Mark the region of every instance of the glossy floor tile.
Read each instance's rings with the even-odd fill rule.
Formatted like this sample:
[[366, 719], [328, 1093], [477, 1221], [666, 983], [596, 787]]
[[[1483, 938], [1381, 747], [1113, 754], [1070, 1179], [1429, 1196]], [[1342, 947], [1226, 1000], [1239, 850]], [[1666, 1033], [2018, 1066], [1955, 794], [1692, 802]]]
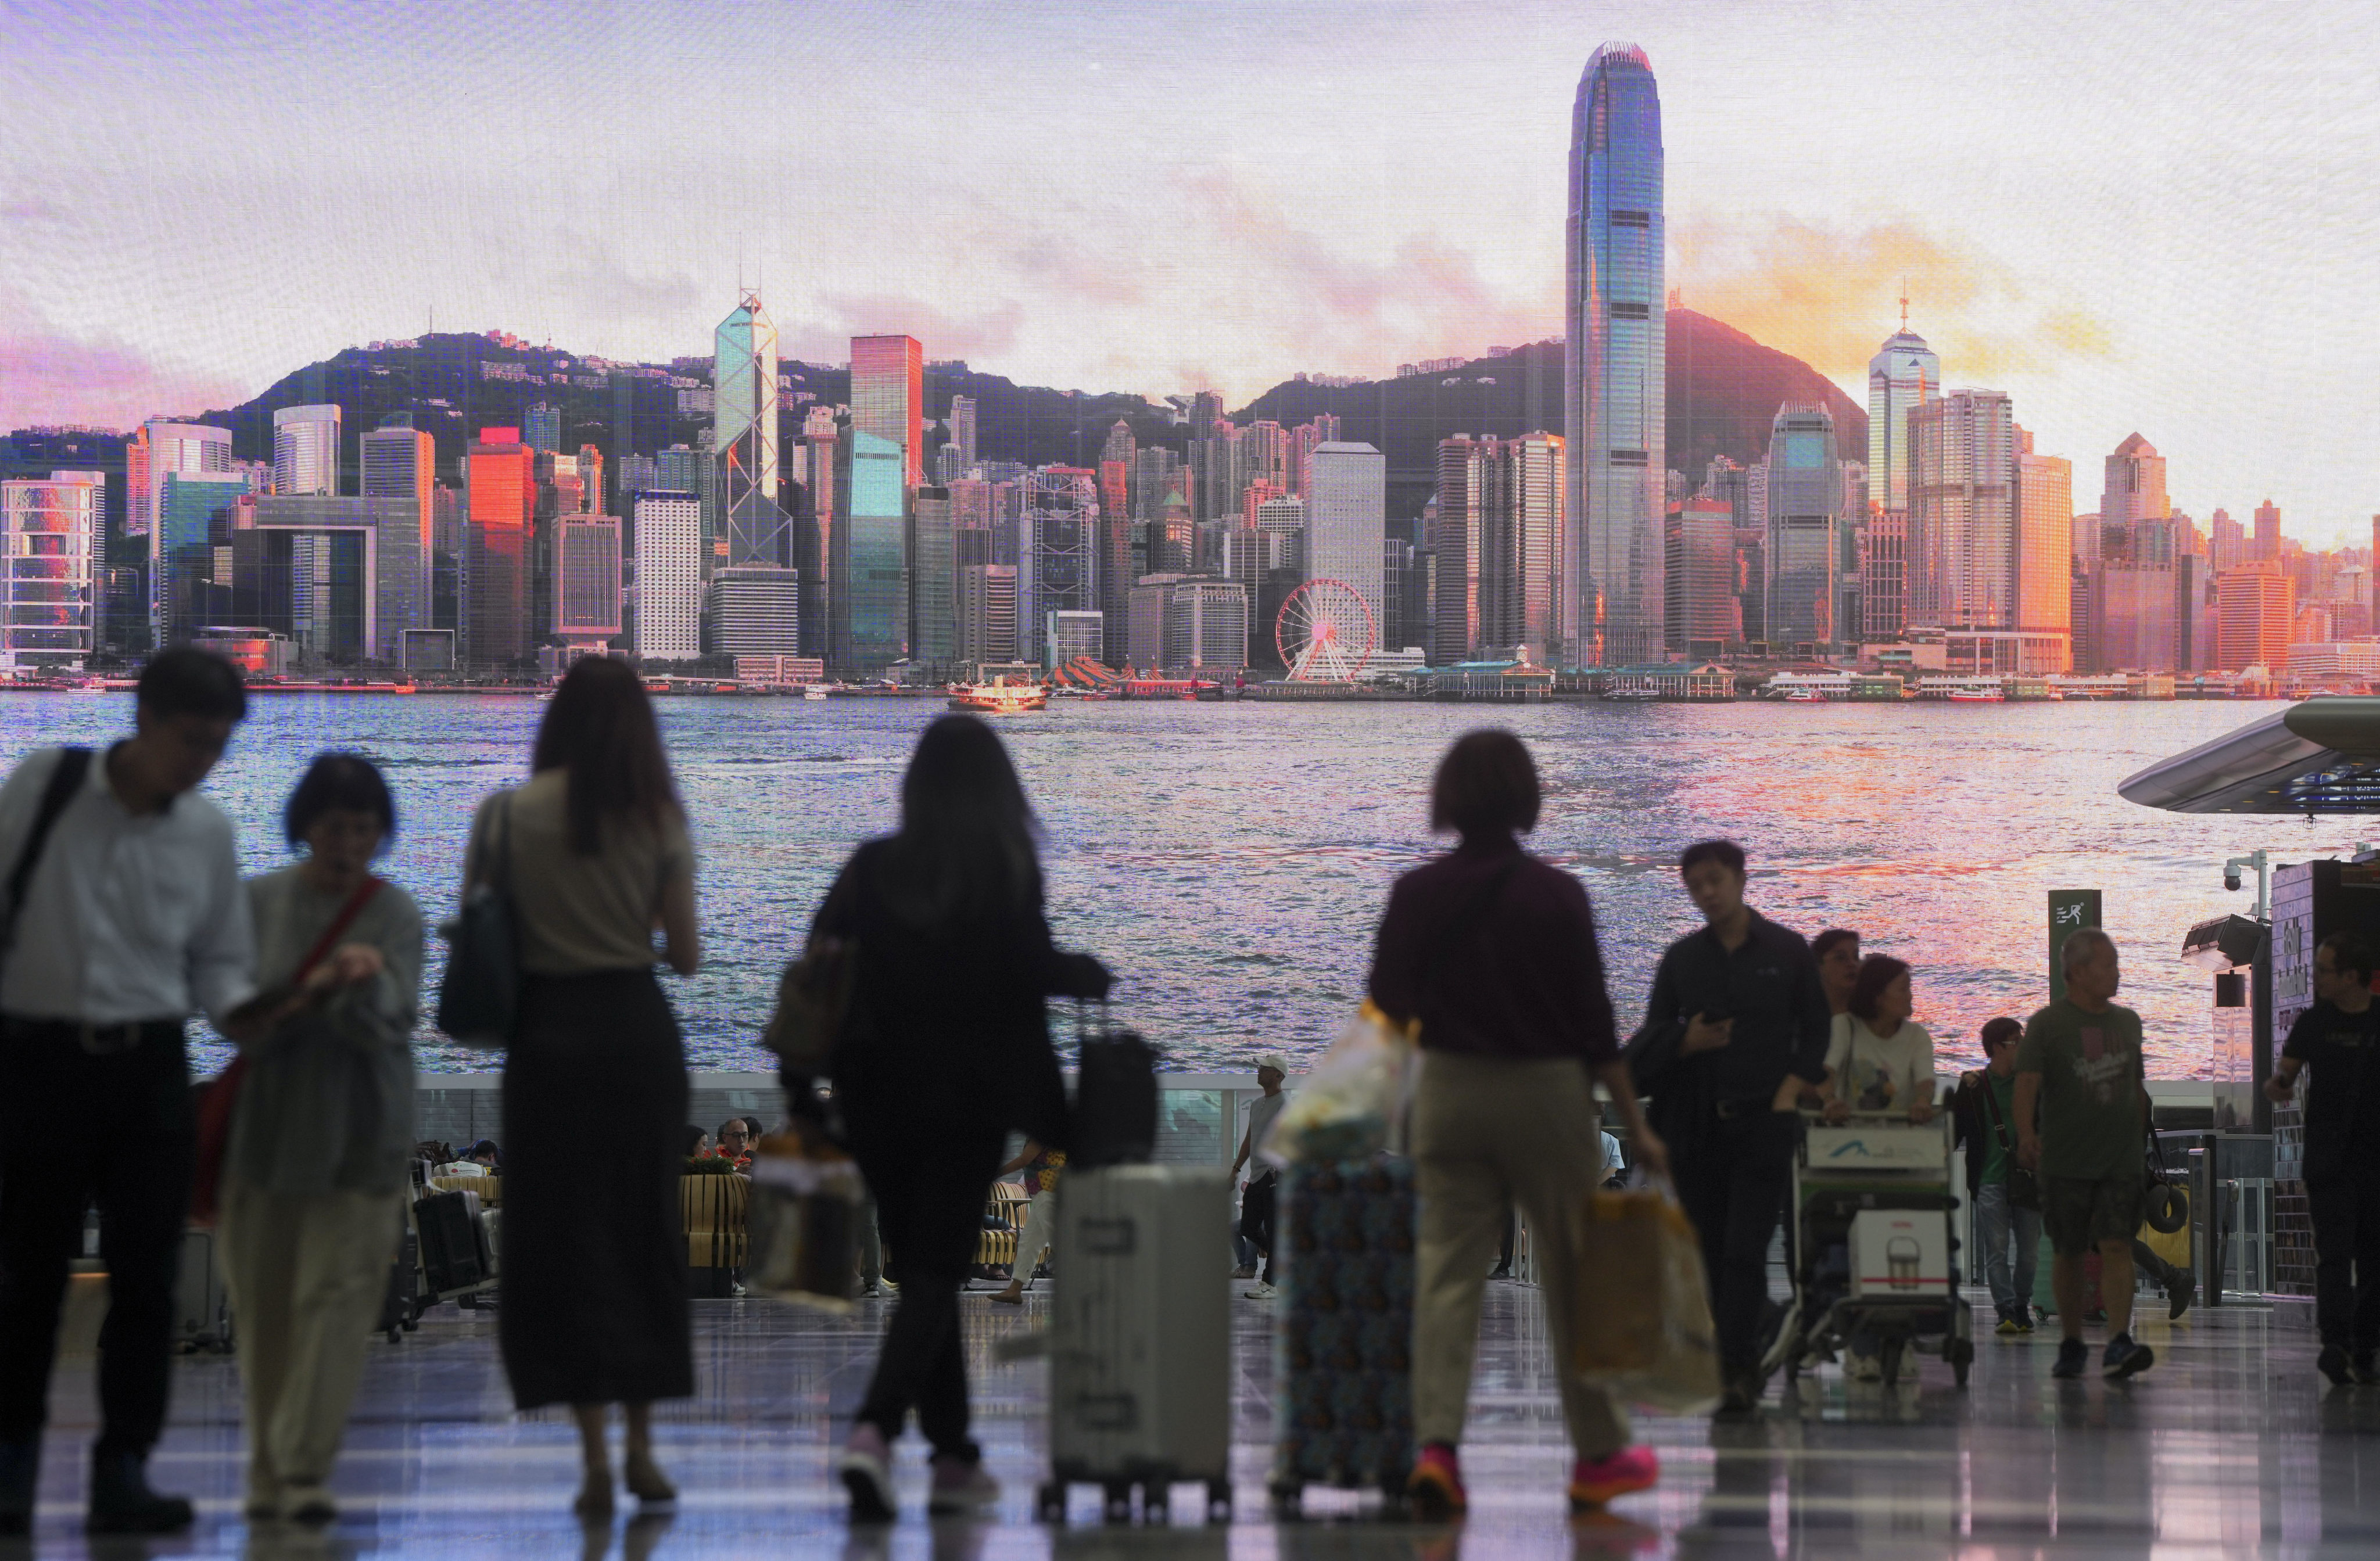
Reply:
[[234, 1362], [195, 1356], [179, 1364], [172, 1426], [152, 1470], [161, 1487], [194, 1493], [203, 1514], [194, 1534], [169, 1542], [89, 1543], [79, 1532], [83, 1447], [94, 1425], [88, 1356], [61, 1364], [36, 1541], [13, 1552], [48, 1556], [832, 1556], [857, 1561], [1002, 1561], [1002, 1557], [1358, 1558], [1440, 1561], [1499, 1555], [2289, 1556], [2380, 1555], [2380, 1391], [2320, 1386], [2301, 1313], [2238, 1308], [2142, 1325], [2159, 1363], [2129, 1386], [2050, 1380], [2055, 1335], [1982, 1342], [1970, 1389], [1960, 1394], [1938, 1361], [1895, 1390], [1845, 1383], [1829, 1368], [1748, 1423], [1645, 1417], [1638, 1429], [1664, 1460], [1663, 1483], [1594, 1521], [1570, 1519], [1561, 1494], [1567, 1466], [1536, 1290], [1490, 1285], [1465, 1463], [1474, 1513], [1454, 1529], [1352, 1520], [1361, 1504], [1335, 1494], [1311, 1494], [1304, 1521], [1274, 1522], [1266, 1498], [1270, 1369], [1266, 1303], [1236, 1299], [1237, 1512], [1230, 1526], [1196, 1524], [1196, 1488], [1179, 1491], [1174, 1527], [1103, 1527], [1095, 1491], [1078, 1491], [1065, 1527], [1035, 1524], [1029, 1507], [1044, 1455], [1044, 1365], [999, 1360], [997, 1343], [1042, 1321], [1038, 1296], [1021, 1313], [974, 1295], [963, 1303], [981, 1442], [1007, 1495], [987, 1522], [928, 1524], [923, 1516], [924, 1455], [913, 1439], [901, 1449], [904, 1519], [888, 1531], [851, 1531], [828, 1470], [847, 1415], [862, 1395], [883, 1301], [839, 1321], [756, 1300], [696, 1303], [699, 1399], [665, 1407], [662, 1458], [685, 1494], [674, 1517], [582, 1530], [567, 1514], [577, 1471], [575, 1434], [560, 1415], [514, 1416], [495, 1349], [493, 1316], [441, 1308], [399, 1346], [376, 1343], [336, 1485], [348, 1516], [323, 1536], [251, 1528], [239, 1518], [240, 1437]]

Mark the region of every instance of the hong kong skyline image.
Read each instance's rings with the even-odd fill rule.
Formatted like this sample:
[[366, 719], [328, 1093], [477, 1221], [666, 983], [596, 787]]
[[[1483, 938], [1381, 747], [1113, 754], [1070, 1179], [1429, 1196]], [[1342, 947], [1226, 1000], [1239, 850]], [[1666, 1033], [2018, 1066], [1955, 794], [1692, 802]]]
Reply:
[[[216, 780], [253, 868], [280, 859], [271, 820], [304, 753], [350, 745], [385, 757], [410, 821], [389, 863], [426, 904], [450, 902], [471, 805], [520, 772], [547, 694], [585, 656], [629, 659], [660, 706], [707, 867], [704, 914], [742, 957], [689, 983], [688, 1036], [708, 1067], [761, 1067], [754, 1020], [844, 850], [898, 823], [898, 760], [928, 719], [956, 708], [996, 722], [1047, 825], [1052, 918], [1130, 950], [1118, 1001], [1184, 1068], [1222, 1068], [1260, 1041], [1317, 1057], [1353, 1004], [1388, 879], [1436, 848], [1424, 800], [1436, 754], [1468, 726], [1511, 724], [1536, 745], [1549, 796], [1534, 844], [1588, 885], [1622, 1013], [1639, 1011], [1656, 955], [1695, 914], [1675, 885], [1677, 852], [1706, 834], [1742, 840], [1767, 902], [1803, 936], [1841, 925], [1917, 966], [1920, 1016], [1963, 1056], [1984, 1021], [2046, 1000], [2046, 895], [2097, 889], [2162, 1078], [2223, 1082], [2236, 1065], [2192, 929], [2272, 904], [2223, 885], [2225, 860], [2267, 848], [2275, 868], [2357, 851], [2309, 781], [2351, 744], [2277, 758], [2173, 772], [2177, 757], [2311, 699], [2367, 696], [2379, 675], [2380, 381], [2361, 360], [2380, 287], [2372, 221], [2380, 45], [2354, 6], [1806, 5], [1208, 7], [1195, 22], [1149, 5], [521, 7], [207, 6], [168, 16], [20, 0], [0, 69], [0, 727], [8, 755], [107, 732], [144, 657], [186, 643], [228, 657], [265, 696]], [[424, 1023], [425, 1059], [471, 1067]]]

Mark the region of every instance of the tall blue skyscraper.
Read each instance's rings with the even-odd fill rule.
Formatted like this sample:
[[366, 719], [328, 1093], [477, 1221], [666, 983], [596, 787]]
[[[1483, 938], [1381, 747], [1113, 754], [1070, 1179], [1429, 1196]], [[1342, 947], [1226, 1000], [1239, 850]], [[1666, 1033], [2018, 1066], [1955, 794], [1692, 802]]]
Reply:
[[1566, 384], [1570, 469], [1557, 646], [1562, 659], [1584, 665], [1626, 665], [1664, 656], [1665, 376], [1664, 168], [1658, 87], [1643, 50], [1614, 42], [1597, 49], [1582, 78], [1576, 99], [1570, 168]]
[[1942, 395], [1940, 361], [1923, 338], [1908, 330], [1904, 313], [1902, 328], [1882, 345], [1869, 365], [1867, 469], [1871, 502], [1879, 510], [1904, 514], [1909, 509], [1909, 410]]
[[1809, 653], [1823, 656], [1836, 651], [1850, 635], [1838, 620], [1843, 571], [1844, 488], [1833, 419], [1823, 404], [1786, 404], [1774, 417], [1767, 461], [1768, 526], [1765, 557], [1767, 574], [1766, 632], [1772, 644], [1811, 647]]

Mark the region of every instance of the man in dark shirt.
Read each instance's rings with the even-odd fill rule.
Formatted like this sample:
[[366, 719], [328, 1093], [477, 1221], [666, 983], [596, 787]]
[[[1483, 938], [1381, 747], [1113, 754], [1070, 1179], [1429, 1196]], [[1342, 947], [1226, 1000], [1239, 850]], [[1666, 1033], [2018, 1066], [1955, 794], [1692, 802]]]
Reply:
[[2312, 1071], [2303, 1107], [2303, 1167], [2315, 1252], [2316, 1319], [2321, 1346], [2317, 1368], [2335, 1385], [2380, 1382], [2374, 1351], [2380, 1346], [2380, 1094], [2368, 1080], [2380, 1042], [2380, 1009], [2373, 1001], [2374, 952], [2354, 934], [2334, 932], [2317, 946], [2312, 970], [2316, 1001], [2292, 1025], [2265, 1091], [2275, 1104], [2290, 1104], [2301, 1071]]
[[1801, 936], [1763, 918], [1744, 904], [1744, 853], [1730, 841], [1707, 841], [1692, 845], [1681, 855], [1681, 877], [1707, 926], [1672, 943], [1656, 974], [1645, 1023], [1627, 1049], [1635, 1085], [1649, 1095], [1648, 1120], [1672, 1148], [1678, 1193], [1703, 1242], [1725, 1380], [1725, 1411], [1747, 1412], [1762, 1394], [1760, 1321], [1767, 1295], [1767, 1252], [1777, 1228], [1799, 1127], [1795, 1100], [1803, 1085], [1822, 1082], [1831, 1016], [1816, 963]]

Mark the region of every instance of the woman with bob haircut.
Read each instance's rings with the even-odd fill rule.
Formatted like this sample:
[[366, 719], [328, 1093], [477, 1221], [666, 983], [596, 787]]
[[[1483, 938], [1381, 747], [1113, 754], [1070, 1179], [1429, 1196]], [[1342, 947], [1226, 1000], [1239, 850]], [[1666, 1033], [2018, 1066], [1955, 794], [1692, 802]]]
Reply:
[[528, 783], [487, 798], [475, 817], [466, 865], [465, 893], [501, 864], [510, 887], [522, 984], [517, 1026], [505, 1059], [503, 1099], [506, 1220], [500, 1343], [518, 1408], [570, 1404], [581, 1433], [585, 1481], [575, 1509], [599, 1521], [613, 1511], [613, 1487], [604, 1433], [609, 1404], [625, 1406], [625, 1484], [645, 1505], [670, 1502], [676, 1494], [651, 1455], [651, 1401], [693, 1394], [686, 1242], [678, 1205], [689, 1091], [679, 1026], [653, 971], [658, 958], [684, 976], [698, 969], [693, 851], [650, 699], [637, 672], [619, 659], [577, 660], [562, 679], [540, 725]]
[[[854, 991], [831, 1066], [851, 1148], [868, 1181], [898, 1300], [838, 1468], [856, 1521], [883, 1522], [895, 1516], [890, 1452], [912, 1410], [932, 1450], [929, 1512], [964, 1513], [996, 1502], [999, 1492], [969, 1434], [968, 1395], [958, 1303], [980, 1234], [983, 1208], [1010, 1130], [1062, 1144], [1063, 1088], [1045, 1023], [1045, 997], [1105, 998], [1111, 976], [1096, 958], [1057, 950], [1043, 914], [1043, 885], [1027, 798], [999, 737], [974, 716], [943, 715], [925, 729], [903, 781], [900, 830], [860, 845], [844, 867], [813, 921], [811, 946], [836, 939], [856, 949]], [[811, 1099], [810, 1079], [788, 1074], [789, 1095], [797, 1106]]]
[[303, 858], [246, 885], [257, 937], [257, 975], [270, 1023], [240, 1047], [246, 1064], [233, 1105], [218, 1206], [225, 1280], [240, 1336], [238, 1359], [249, 1447], [245, 1511], [252, 1520], [327, 1524], [338, 1516], [327, 1484], [397, 1247], [413, 1134], [414, 1069], [409, 1042], [416, 1017], [422, 938], [420, 912], [404, 889], [373, 877], [370, 864], [395, 833], [395, 809], [382, 774], [366, 757], [327, 752], [314, 760], [285, 805], [285, 836]]
[[[1410, 1138], [1420, 1207], [1412, 1395], [1417, 1457], [1408, 1491], [1426, 1519], [1443, 1518], [1467, 1506], [1456, 1452], [1463, 1425], [1485, 1277], [1515, 1203], [1527, 1218], [1540, 1266], [1553, 1359], [1569, 1360], [1577, 1282], [1569, 1231], [1572, 1211], [1603, 1179], [1600, 1121], [1592, 1084], [1605, 1085], [1641, 1167], [1665, 1174], [1666, 1148], [1645, 1123], [1623, 1061], [1588, 897], [1576, 878], [1524, 852], [1516, 837], [1536, 828], [1541, 805], [1537, 772], [1526, 746], [1510, 732], [1488, 728], [1463, 735], [1441, 760], [1431, 793], [1431, 829], [1458, 835], [1457, 847], [1397, 878], [1378, 931], [1368, 992], [1392, 1021], [1419, 1023], [1420, 1069]], [[1560, 1372], [1565, 1422], [1577, 1458], [1567, 1492], [1573, 1508], [1592, 1508], [1658, 1481], [1658, 1463], [1650, 1448], [1632, 1445], [1628, 1418], [1610, 1395]]]

